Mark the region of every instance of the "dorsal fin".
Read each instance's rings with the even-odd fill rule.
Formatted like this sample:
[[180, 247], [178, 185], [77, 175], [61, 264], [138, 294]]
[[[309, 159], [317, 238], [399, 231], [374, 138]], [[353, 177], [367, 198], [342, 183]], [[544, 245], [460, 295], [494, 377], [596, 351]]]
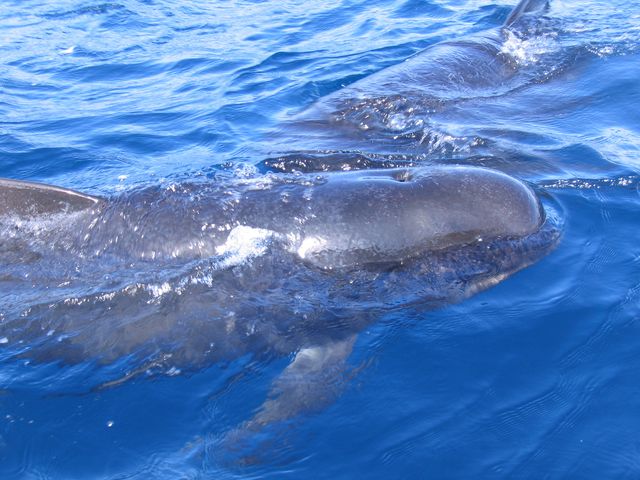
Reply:
[[548, 7], [549, 0], [521, 0], [515, 8], [511, 12], [509, 16], [505, 22], [503, 26], [505, 27], [509, 27], [521, 19], [524, 15], [541, 12]]
[[94, 207], [99, 203], [100, 199], [71, 190], [43, 184], [0, 178], [0, 215], [34, 216], [58, 213], [76, 212]]

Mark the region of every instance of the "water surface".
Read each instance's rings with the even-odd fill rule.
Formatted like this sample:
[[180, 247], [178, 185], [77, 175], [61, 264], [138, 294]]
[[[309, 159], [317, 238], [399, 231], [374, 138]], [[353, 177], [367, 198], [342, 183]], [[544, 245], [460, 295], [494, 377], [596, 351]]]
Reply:
[[[425, 116], [406, 112], [386, 119], [378, 134], [298, 129], [295, 119], [319, 99], [437, 43], [500, 27], [514, 5], [470, 0], [281, 2], [239, 0], [226, 2], [123, 0], [116, 2], [8, 0], [0, 14], [0, 176], [51, 183], [106, 197], [145, 186], [168, 186], [188, 180], [258, 181], [293, 152], [306, 152], [311, 165], [326, 167], [337, 152], [367, 166], [459, 163], [494, 167], [532, 183], [554, 206], [563, 222], [562, 241], [553, 253], [499, 285], [461, 303], [432, 310], [405, 308], [385, 310], [359, 334], [347, 363], [355, 373], [332, 402], [256, 439], [258, 454], [241, 462], [226, 448], [227, 435], [257, 412], [274, 380], [292, 357], [241, 355], [233, 361], [149, 366], [129, 380], [101, 390], [96, 387], [141, 367], [136, 359], [124, 356], [111, 363], [26, 360], [35, 345], [14, 346], [8, 337], [0, 338], [0, 477], [4, 478], [486, 478], [637, 478], [640, 474], [639, 360], [640, 260], [637, 230], [639, 200], [640, 138], [640, 2], [553, 0], [539, 31], [528, 37], [509, 36], [502, 47], [521, 73], [515, 80], [484, 91], [451, 91], [447, 108]], [[0, 323], [29, 301], [46, 305], [59, 290], [36, 281], [27, 292], [0, 290]], [[162, 297], [165, 277], [175, 278], [175, 269], [141, 273], [141, 282], [150, 298]]]

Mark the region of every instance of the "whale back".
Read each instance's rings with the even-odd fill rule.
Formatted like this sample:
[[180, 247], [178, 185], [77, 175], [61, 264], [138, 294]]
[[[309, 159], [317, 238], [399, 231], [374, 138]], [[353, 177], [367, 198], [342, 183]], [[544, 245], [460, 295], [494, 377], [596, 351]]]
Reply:
[[23, 217], [30, 217], [60, 213], [70, 213], [90, 209], [100, 202], [100, 199], [76, 191], [54, 186], [30, 182], [6, 179], [0, 179], [0, 215], [9, 215]]
[[[544, 219], [543, 211], [534, 192], [519, 180], [497, 171], [478, 167], [448, 166], [426, 168], [373, 170], [333, 173], [322, 176], [319, 184], [308, 186], [315, 176], [305, 177], [300, 184], [291, 184], [285, 179], [261, 190], [240, 188], [234, 193], [238, 200], [226, 201], [227, 187], [187, 185], [178, 189], [152, 188], [135, 191], [107, 201], [58, 187], [0, 179], [0, 214], [23, 219], [65, 214], [65, 220], [38, 227], [38, 237], [25, 226], [24, 239], [29, 248], [48, 253], [52, 245], [61, 245], [60, 251], [99, 257], [105, 253], [128, 259], [189, 259], [213, 257], [237, 241], [240, 234], [270, 232], [280, 238], [305, 262], [326, 269], [402, 262], [425, 252], [506, 237], [524, 237], [538, 230]], [[85, 211], [90, 215], [71, 215]]]

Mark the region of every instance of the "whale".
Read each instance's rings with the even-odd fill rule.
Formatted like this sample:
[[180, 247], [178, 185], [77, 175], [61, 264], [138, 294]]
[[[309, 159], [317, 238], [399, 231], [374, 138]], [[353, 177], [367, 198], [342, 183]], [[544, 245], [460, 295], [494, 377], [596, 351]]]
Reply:
[[[359, 334], [399, 307], [420, 312], [461, 300], [495, 285], [550, 253], [560, 238], [560, 223], [551, 206], [528, 184], [504, 172], [475, 166], [447, 165], [378, 168], [368, 163], [365, 169], [349, 171], [288, 170], [247, 178], [220, 174], [187, 181], [166, 182], [108, 195], [93, 195], [58, 186], [0, 178], [0, 358], [4, 363], [72, 365], [92, 363], [101, 371], [96, 389], [113, 388], [140, 376], [188, 371], [243, 358], [288, 359], [288, 364], [273, 381], [265, 399], [253, 416], [229, 435], [230, 441], [322, 407], [339, 393], [351, 367], [348, 361]], [[517, 75], [517, 68], [500, 51], [505, 34], [545, 10], [547, 1], [522, 0], [499, 30], [437, 44], [400, 64], [385, 69], [317, 101], [293, 121], [299, 126], [317, 128], [342, 146], [345, 138], [388, 138], [376, 132], [411, 130], [406, 120], [429, 115], [466, 96], [491, 95]], [[298, 153], [287, 159], [299, 163]]]
[[[299, 135], [307, 141], [311, 134], [319, 150], [338, 151], [367, 151], [373, 141], [378, 152], [385, 151], [395, 153], [407, 148], [433, 154], [452, 142], [451, 148], [455, 148], [455, 140], [446, 140], [450, 135], [439, 122], [448, 123], [448, 115], [455, 114], [454, 123], [465, 123], [464, 104], [507, 94], [532, 82], [544, 80], [543, 67], [527, 68], [504, 47], [510, 40], [527, 41], [540, 34], [549, 2], [545, 0], [520, 0], [500, 27], [433, 44], [403, 61], [368, 75], [334, 92], [321, 97], [312, 104], [290, 118], [288, 124], [279, 132], [285, 139], [282, 143], [284, 153]], [[454, 114], [456, 108], [463, 110]]]
[[254, 430], [297, 415], [327, 400], [340, 382], [357, 335], [394, 307], [429, 309], [465, 298], [497, 283], [546, 255], [556, 245], [560, 232], [531, 186], [506, 174], [483, 167], [453, 166], [383, 169], [305, 174], [273, 174], [250, 178], [209, 178], [137, 188], [110, 196], [94, 196], [59, 187], [16, 180], [0, 179], [0, 356], [37, 363], [116, 365], [125, 357], [131, 362], [124, 371], [109, 366], [112, 378], [94, 388], [112, 388], [139, 375], [191, 370], [248, 356], [255, 358], [292, 358], [289, 364], [274, 382], [267, 400], [242, 430]]

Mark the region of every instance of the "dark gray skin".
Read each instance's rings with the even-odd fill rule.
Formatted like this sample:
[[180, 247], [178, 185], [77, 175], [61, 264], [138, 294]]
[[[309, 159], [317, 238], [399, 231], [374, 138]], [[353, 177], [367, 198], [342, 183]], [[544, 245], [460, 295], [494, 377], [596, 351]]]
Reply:
[[163, 191], [156, 187], [135, 192], [109, 201], [54, 187], [0, 179], [0, 215], [36, 218], [56, 213], [75, 214], [71, 222], [67, 219], [29, 239], [33, 248], [60, 248], [67, 257], [72, 254], [85, 258], [109, 254], [125, 261], [145, 259], [179, 259], [184, 261], [215, 256], [237, 226], [267, 230], [283, 242], [305, 262], [326, 269], [360, 266], [379, 263], [400, 263], [424, 251], [467, 244], [480, 238], [521, 237], [534, 233], [541, 225], [543, 217], [539, 202], [529, 187], [509, 176], [493, 170], [473, 167], [435, 167], [428, 169], [404, 169], [374, 170], [317, 175], [281, 182], [274, 176], [274, 184], [238, 189], [190, 184], [172, 186]]

